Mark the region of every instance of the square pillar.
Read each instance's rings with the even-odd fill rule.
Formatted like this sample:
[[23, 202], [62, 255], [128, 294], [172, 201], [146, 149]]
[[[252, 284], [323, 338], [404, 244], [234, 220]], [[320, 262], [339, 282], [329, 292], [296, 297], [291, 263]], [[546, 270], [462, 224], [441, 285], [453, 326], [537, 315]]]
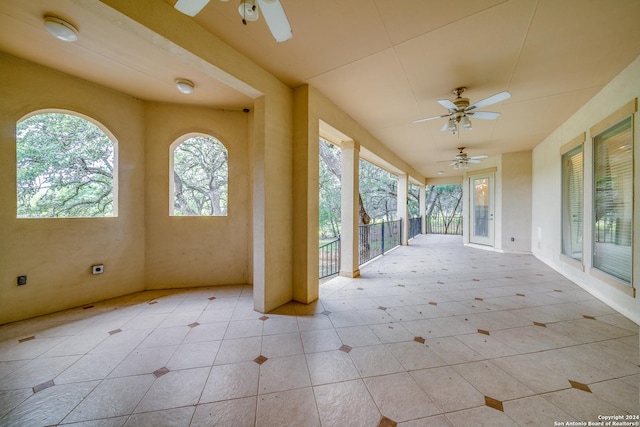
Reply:
[[419, 212], [421, 219], [421, 234], [426, 234], [426, 185], [419, 185]]
[[401, 221], [401, 232], [400, 241], [401, 245], [408, 245], [409, 226], [408, 221], [409, 216], [408, 209], [408, 176], [405, 174], [400, 174], [398, 177], [397, 202], [397, 216]]
[[340, 275], [347, 277], [357, 277], [360, 275], [359, 264], [359, 155], [360, 145], [353, 141], [344, 141], [341, 145], [341, 239], [341, 258]]

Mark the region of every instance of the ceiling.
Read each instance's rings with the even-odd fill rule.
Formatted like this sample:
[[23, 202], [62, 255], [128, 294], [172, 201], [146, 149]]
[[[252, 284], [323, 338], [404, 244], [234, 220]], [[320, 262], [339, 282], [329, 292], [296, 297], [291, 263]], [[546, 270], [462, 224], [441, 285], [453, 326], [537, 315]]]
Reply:
[[[281, 0], [293, 30], [293, 39], [276, 44], [262, 19], [244, 26], [237, 11], [238, 1], [212, 0], [193, 20], [293, 88], [307, 83], [315, 87], [425, 177], [459, 175], [444, 162], [457, 154], [457, 147], [464, 146], [468, 155], [490, 155], [531, 150], [601, 89], [640, 54], [640, 1], [636, 0], [392, 0]], [[253, 99], [221, 82], [214, 72], [191, 61], [175, 60], [170, 49], [162, 49], [149, 41], [153, 36], [122, 24], [127, 19], [94, 0], [0, 0], [0, 50], [147, 100], [205, 105], [225, 109], [251, 108]], [[497, 120], [472, 119], [473, 130], [454, 135], [440, 131], [446, 119], [413, 124], [414, 120], [448, 112], [436, 100], [453, 99], [452, 88], [467, 86], [464, 96], [475, 102], [507, 89], [513, 97], [481, 110], [503, 113]], [[50, 36], [43, 28], [42, 17], [46, 12], [65, 18], [78, 27], [81, 35], [76, 43], [64, 43]], [[172, 82], [180, 76], [197, 82], [197, 91], [187, 97], [177, 92]], [[172, 7], [176, 0], [157, 0], [157, 7]], [[491, 164], [491, 157], [482, 163]]]

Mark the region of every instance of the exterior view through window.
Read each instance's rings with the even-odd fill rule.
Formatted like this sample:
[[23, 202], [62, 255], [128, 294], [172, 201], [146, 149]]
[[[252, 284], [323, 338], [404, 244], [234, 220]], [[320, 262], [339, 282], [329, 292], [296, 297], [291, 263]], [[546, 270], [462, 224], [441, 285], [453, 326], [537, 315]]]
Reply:
[[171, 190], [173, 201], [171, 208], [171, 215], [180, 216], [226, 216], [228, 204], [228, 152], [224, 145], [219, 141], [211, 136], [199, 135], [187, 139], [180, 143], [173, 143], [172, 148]]
[[595, 217], [594, 232], [593, 265], [594, 267], [631, 285], [632, 263], [633, 215], [633, 142], [632, 119], [629, 117], [601, 133], [594, 138], [594, 213]]
[[582, 145], [581, 145], [562, 155], [562, 253], [567, 256], [580, 261], [582, 260], [583, 222], [583, 154]]
[[111, 217], [117, 215], [115, 203], [114, 178], [113, 172], [116, 159], [116, 154], [113, 141], [95, 124], [77, 115], [58, 113], [39, 113], [22, 120], [17, 124], [16, 135], [17, 167], [17, 218], [102, 217]]

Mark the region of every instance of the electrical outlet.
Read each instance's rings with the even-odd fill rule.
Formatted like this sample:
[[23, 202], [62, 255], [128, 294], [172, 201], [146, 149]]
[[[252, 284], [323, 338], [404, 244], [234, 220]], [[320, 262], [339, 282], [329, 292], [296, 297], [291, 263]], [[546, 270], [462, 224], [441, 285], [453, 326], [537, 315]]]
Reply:
[[17, 286], [22, 286], [27, 284], [27, 277], [26, 275], [22, 275], [17, 277]]
[[103, 264], [99, 264], [97, 265], [92, 265], [92, 274], [97, 275], [97, 274], [101, 274], [104, 272], [104, 268]]

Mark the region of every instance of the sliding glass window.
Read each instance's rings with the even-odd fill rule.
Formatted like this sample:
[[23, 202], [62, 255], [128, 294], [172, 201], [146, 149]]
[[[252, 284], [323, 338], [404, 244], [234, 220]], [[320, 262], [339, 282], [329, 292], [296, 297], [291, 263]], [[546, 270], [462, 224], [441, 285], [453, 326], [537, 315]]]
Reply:
[[583, 222], [583, 147], [582, 144], [562, 155], [562, 254], [582, 262]]
[[614, 277], [631, 286], [632, 274], [633, 209], [633, 140], [632, 117], [630, 116], [594, 137], [594, 228], [593, 267]]

